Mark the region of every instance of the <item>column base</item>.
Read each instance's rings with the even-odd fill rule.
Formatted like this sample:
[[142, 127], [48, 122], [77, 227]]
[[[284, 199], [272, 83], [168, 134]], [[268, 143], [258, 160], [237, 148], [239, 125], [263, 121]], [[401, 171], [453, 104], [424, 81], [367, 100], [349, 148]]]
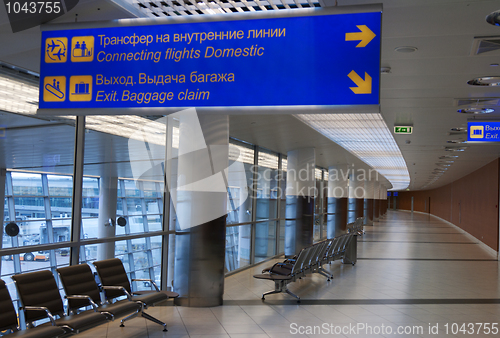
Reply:
[[223, 305], [223, 301], [222, 297], [209, 297], [205, 298], [185, 297], [179, 297], [174, 299], [174, 304], [178, 306], [193, 307], [212, 307], [221, 306]]

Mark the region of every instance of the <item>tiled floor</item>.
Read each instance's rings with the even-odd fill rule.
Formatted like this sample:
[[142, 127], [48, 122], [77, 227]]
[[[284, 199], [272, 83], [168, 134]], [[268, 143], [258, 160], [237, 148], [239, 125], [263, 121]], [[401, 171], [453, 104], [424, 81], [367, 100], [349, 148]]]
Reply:
[[[327, 267], [334, 275], [334, 279], [330, 282], [320, 275], [313, 275], [290, 285], [290, 289], [303, 299], [299, 306], [290, 296], [283, 294], [267, 296], [265, 302], [260, 301], [261, 293], [273, 288], [273, 283], [251, 278], [263, 268], [259, 266], [225, 278], [225, 306], [213, 308], [194, 308], [163, 306], [147, 309], [150, 313], [167, 322], [169, 331], [163, 334], [161, 326], [139, 319], [128, 321], [125, 328], [119, 328], [119, 320], [83, 332], [78, 336], [95, 338], [168, 337], [174, 338], [195, 337], [213, 338], [226, 337], [237, 338], [326, 337], [490, 337], [499, 336], [500, 332], [493, 334], [500, 325], [500, 291], [498, 261], [493, 255], [459, 229], [428, 215], [391, 211], [372, 227], [365, 227], [366, 234], [358, 239], [358, 262], [355, 266], [343, 265], [338, 261]], [[407, 330], [408, 334], [398, 333], [398, 329]], [[381, 334], [370, 334], [370, 329]]]

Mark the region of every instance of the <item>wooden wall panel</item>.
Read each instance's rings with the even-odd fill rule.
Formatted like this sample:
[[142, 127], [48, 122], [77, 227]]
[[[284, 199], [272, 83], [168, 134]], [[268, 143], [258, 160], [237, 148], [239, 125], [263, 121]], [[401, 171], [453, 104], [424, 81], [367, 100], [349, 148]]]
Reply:
[[492, 248], [498, 251], [499, 223], [498, 215], [499, 193], [499, 159], [496, 160], [468, 175], [450, 184], [433, 190], [419, 191], [399, 192], [398, 201], [398, 208], [405, 210], [411, 210], [411, 197], [414, 197], [414, 211], [429, 212], [429, 199], [430, 201], [430, 213], [446, 220], [458, 226]]

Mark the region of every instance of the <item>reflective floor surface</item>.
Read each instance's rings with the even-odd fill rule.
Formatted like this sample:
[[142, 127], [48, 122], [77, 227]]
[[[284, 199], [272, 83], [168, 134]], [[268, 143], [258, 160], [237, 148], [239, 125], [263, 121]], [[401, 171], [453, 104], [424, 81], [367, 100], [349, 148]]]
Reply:
[[343, 265], [338, 261], [326, 267], [335, 277], [328, 283], [325, 277], [315, 274], [290, 285], [290, 290], [301, 297], [302, 301], [299, 306], [293, 298], [285, 294], [269, 295], [261, 302], [261, 293], [275, 288], [272, 282], [255, 279], [251, 277], [273, 262], [268, 262], [226, 278], [225, 285], [224, 306], [213, 308], [191, 308], [170, 306], [159, 306], [146, 310], [167, 323], [169, 332], [164, 333], [159, 325], [137, 318], [127, 322], [124, 328], [119, 328], [119, 320], [82, 332], [78, 336], [95, 338], [164, 337], [179, 338], [192, 337], [219, 338], [344, 337], [500, 337], [500, 289], [497, 257], [485, 248], [475, 239], [450, 224], [428, 215], [398, 211], [391, 211], [371, 227], [365, 227], [366, 234], [358, 240], [358, 261], [356, 265]]

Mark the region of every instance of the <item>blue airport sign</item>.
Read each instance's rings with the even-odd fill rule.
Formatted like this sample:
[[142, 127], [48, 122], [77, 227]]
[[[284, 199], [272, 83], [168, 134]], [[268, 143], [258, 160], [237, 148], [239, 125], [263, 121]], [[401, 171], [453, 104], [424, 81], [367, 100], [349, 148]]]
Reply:
[[379, 105], [381, 22], [381, 12], [338, 14], [328, 14], [324, 10], [304, 11], [308, 16], [277, 17], [226, 21], [194, 22], [127, 26], [42, 31], [42, 44], [39, 109], [82, 108], [202, 107]]
[[467, 142], [500, 142], [500, 120], [495, 122], [468, 122], [468, 137]]

